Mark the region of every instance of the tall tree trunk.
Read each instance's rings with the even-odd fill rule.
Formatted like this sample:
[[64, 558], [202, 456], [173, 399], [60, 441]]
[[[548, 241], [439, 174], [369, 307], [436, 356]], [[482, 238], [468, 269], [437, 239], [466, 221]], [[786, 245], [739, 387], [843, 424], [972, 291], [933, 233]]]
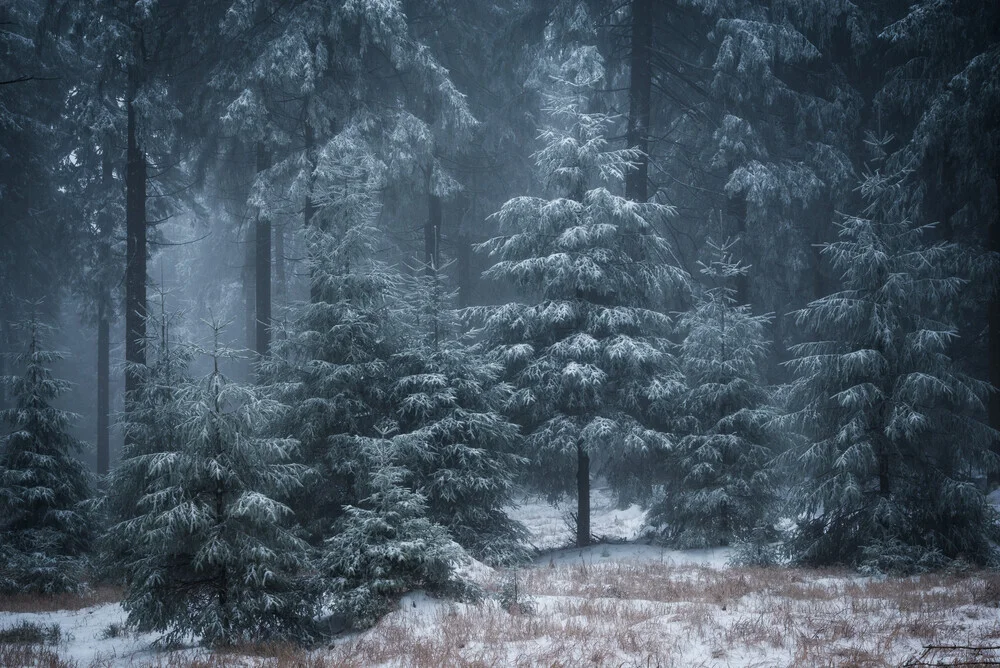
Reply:
[[460, 232], [456, 239], [456, 246], [457, 274], [459, 293], [458, 301], [461, 308], [469, 307], [473, 302], [474, 296], [474, 280], [472, 242], [467, 234]]
[[[256, 352], [261, 358], [269, 354], [271, 331], [271, 223], [266, 214], [258, 211], [255, 224], [255, 280], [256, 342]], [[269, 168], [270, 158], [262, 142], [257, 144], [256, 166], [258, 174]]]
[[[989, 424], [996, 430], [1000, 430], [1000, 276], [995, 275], [993, 279], [992, 292], [988, 306], [989, 381], [998, 390], [991, 393], [989, 398], [988, 411]], [[997, 209], [990, 225], [988, 242], [990, 251], [994, 253], [1000, 253], [1000, 166], [995, 171], [995, 178]], [[993, 451], [1000, 456], [1000, 439], [994, 439]], [[992, 474], [993, 483], [1000, 483], [1000, 470]]]
[[[315, 140], [314, 129], [309, 119], [309, 110], [310, 102], [308, 97], [304, 104], [303, 113], [304, 151], [307, 167], [311, 172], [307, 179], [307, 185], [303, 208], [303, 223], [306, 230], [314, 224], [315, 207], [312, 197], [313, 171], [315, 167]], [[315, 303], [319, 302], [322, 297], [320, 289], [314, 279], [314, 270], [310, 268], [310, 302]], [[310, 257], [310, 263], [314, 258]]]
[[[0, 316], [0, 378], [7, 376], [12, 374], [7, 365], [8, 354], [13, 351], [10, 338], [10, 325], [5, 313]], [[0, 410], [6, 410], [8, 407], [7, 395], [8, 396], [7, 384], [4, 383], [0, 385]]]
[[441, 231], [443, 219], [442, 198], [431, 192], [432, 184], [431, 176], [432, 171], [428, 170], [427, 186], [428, 200], [428, 214], [424, 230], [424, 242], [425, 270], [432, 283], [433, 297], [435, 301], [431, 318], [431, 335], [434, 348], [436, 351], [441, 335], [439, 318], [441, 305], [437, 303], [439, 286], [440, 253]]
[[[145, 349], [147, 303], [146, 287], [147, 261], [146, 181], [146, 159], [139, 137], [136, 100], [141, 80], [141, 62], [143, 53], [141, 31], [138, 27], [134, 27], [133, 60], [128, 69], [127, 106], [126, 214], [127, 255], [125, 273], [125, 318], [126, 330], [125, 353], [126, 363], [145, 365], [146, 358]], [[125, 386], [127, 397], [138, 389], [140, 377], [126, 367]]]
[[637, 168], [628, 171], [626, 176], [625, 193], [627, 198], [634, 201], [644, 202], [648, 200], [648, 135], [651, 117], [651, 88], [652, 78], [651, 51], [653, 32], [653, 0], [633, 0], [632, 7], [630, 78], [629, 90], [630, 96], [630, 104], [626, 136], [627, 148], [637, 147], [643, 154], [639, 159]]
[[589, 455], [582, 443], [578, 441], [577, 446], [577, 495], [578, 499], [577, 508], [577, 527], [576, 543], [577, 547], [585, 547], [590, 544], [591, 530], [590, 478], [589, 463]]
[[274, 281], [274, 298], [278, 302], [279, 308], [287, 302], [287, 280], [285, 258], [285, 225], [280, 222], [277, 226], [273, 227]]
[[[104, 277], [109, 270], [111, 262], [111, 247], [113, 231], [113, 219], [107, 206], [100, 216], [100, 244], [98, 260], [100, 264], [98, 293], [97, 381], [97, 474], [103, 476], [109, 472], [110, 462], [110, 337], [111, 303], [110, 287]], [[105, 138], [102, 159], [102, 184], [105, 195], [110, 199], [114, 185], [110, 138]]]
[[243, 311], [244, 345], [247, 350], [254, 350], [256, 337], [255, 285], [256, 237], [256, 226], [247, 222], [244, 230], [245, 236], [242, 248], [244, 255], [241, 275], [242, 291], [244, 306]]

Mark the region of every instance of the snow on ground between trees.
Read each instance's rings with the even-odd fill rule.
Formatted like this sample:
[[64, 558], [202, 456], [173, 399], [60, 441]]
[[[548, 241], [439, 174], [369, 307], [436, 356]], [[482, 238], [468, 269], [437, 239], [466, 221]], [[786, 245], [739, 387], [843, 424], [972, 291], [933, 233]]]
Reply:
[[[897, 665], [920, 656], [928, 645], [994, 646], [1000, 644], [1000, 575], [983, 572], [926, 575], [908, 578], [868, 578], [842, 571], [726, 568], [728, 550], [668, 550], [634, 541], [641, 530], [643, 513], [634, 507], [617, 510], [609, 493], [598, 489], [594, 501], [594, 533], [631, 542], [598, 544], [585, 549], [563, 548], [541, 553], [528, 568], [498, 571], [473, 560], [458, 567], [462, 576], [481, 585], [490, 595], [480, 604], [456, 603], [413, 591], [371, 630], [337, 636], [331, 646], [309, 652], [284, 648], [216, 652], [190, 647], [158, 654], [151, 646], [156, 636], [111, 632], [126, 619], [118, 603], [52, 612], [0, 612], [0, 631], [24, 622], [61, 627], [61, 640], [49, 648], [70, 666], [148, 666], [202, 665], [407, 666], [476, 665], [741, 666]], [[512, 514], [526, 523], [536, 545], [563, 545], [573, 534], [562, 522], [562, 508], [527, 498]], [[0, 644], [0, 666], [11, 653], [13, 645]], [[968, 657], [935, 655], [934, 660], [958, 661]]]

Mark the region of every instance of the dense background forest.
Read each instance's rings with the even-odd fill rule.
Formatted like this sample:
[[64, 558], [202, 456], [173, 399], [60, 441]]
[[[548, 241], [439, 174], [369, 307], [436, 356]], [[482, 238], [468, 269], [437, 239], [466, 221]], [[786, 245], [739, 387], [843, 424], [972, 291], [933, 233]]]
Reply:
[[649, 510], [650, 537], [678, 547], [733, 545], [744, 563], [846, 564], [870, 572], [918, 572], [962, 562], [996, 565], [997, 517], [985, 497], [1000, 470], [1000, 356], [997, 266], [1000, 245], [1000, 3], [980, 0], [861, 1], [723, 0], [147, 0], [141, 2], [8, 0], [0, 8], [0, 371], [9, 378], [0, 395], [0, 590], [53, 592], [102, 576], [126, 582], [125, 608], [139, 629], [195, 634], [213, 644], [272, 635], [307, 636], [320, 599], [358, 628], [375, 622], [398, 593], [419, 585], [469, 597], [453, 567], [466, 553], [490, 564], [515, 564], [529, 555], [524, 529], [504, 511], [522, 490], [575, 499], [576, 544], [591, 543], [589, 488], [596, 481]]

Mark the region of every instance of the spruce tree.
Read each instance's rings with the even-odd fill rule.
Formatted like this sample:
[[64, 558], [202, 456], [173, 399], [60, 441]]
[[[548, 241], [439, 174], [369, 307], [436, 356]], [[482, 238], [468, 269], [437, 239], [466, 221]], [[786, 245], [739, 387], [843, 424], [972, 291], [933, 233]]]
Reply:
[[725, 545], [748, 538], [766, 522], [777, 493], [771, 464], [778, 438], [770, 424], [776, 414], [761, 371], [768, 350], [767, 329], [769, 316], [752, 315], [749, 306], [736, 304], [733, 281], [749, 269], [731, 256], [734, 242], [718, 245], [710, 244], [714, 258], [701, 266], [701, 273], [713, 284], [679, 320], [679, 329], [685, 333], [678, 358], [687, 386], [680, 399], [679, 413], [687, 417], [692, 426], [667, 457], [665, 496], [652, 510], [648, 521], [652, 525], [664, 525], [664, 537], [677, 546], [687, 548]]
[[[590, 543], [589, 502], [592, 457], [599, 470], [666, 446], [665, 436], [648, 428], [644, 421], [649, 405], [663, 395], [672, 361], [665, 338], [671, 325], [664, 312], [686, 284], [686, 274], [674, 266], [669, 243], [657, 233], [657, 224], [674, 212], [664, 204], [630, 202], [601, 184], [620, 184], [637, 154], [634, 149], [608, 150], [606, 134], [614, 118], [591, 110], [593, 91], [603, 77], [602, 60], [595, 47], [573, 44], [556, 56], [554, 93], [546, 102], [550, 124], [539, 136], [544, 145], [535, 155], [539, 171], [555, 198], [519, 197], [508, 201], [496, 215], [502, 234], [479, 246], [498, 260], [484, 275], [513, 284], [525, 302], [473, 310], [473, 315], [484, 318], [482, 334], [516, 389], [508, 404], [509, 414], [521, 425], [536, 482], [554, 496], [574, 491], [578, 501], [576, 543], [581, 546]], [[635, 478], [623, 475], [613, 482], [624, 492]]]
[[803, 478], [794, 497], [798, 526], [788, 545], [796, 561], [813, 564], [849, 563], [872, 570], [915, 571], [940, 565], [959, 556], [982, 565], [992, 560], [996, 535], [995, 515], [975, 479], [998, 465], [988, 447], [996, 432], [981, 422], [989, 386], [960, 372], [948, 353], [957, 334], [948, 309], [964, 282], [950, 269], [956, 247], [948, 243], [931, 243], [926, 240], [932, 226], [912, 224], [901, 212], [906, 173], [874, 171], [867, 175], [860, 188], [867, 205], [860, 216], [848, 216], [840, 225], [839, 241], [824, 245], [823, 253], [842, 274], [843, 289], [811, 304], [796, 314], [796, 321], [818, 337], [793, 348], [794, 359], [787, 363], [796, 378], [787, 389], [789, 412], [782, 422], [801, 433], [801, 440], [788, 454], [788, 462]]
[[157, 332], [158, 339], [147, 340], [148, 357], [145, 364], [137, 364], [130, 369], [140, 381], [137, 388], [129, 398], [133, 409], [120, 415], [119, 426], [127, 437], [119, 462], [107, 475], [107, 494], [102, 503], [109, 527], [102, 539], [102, 566], [109, 575], [127, 577], [133, 562], [150, 557], [144, 547], [139, 520], [145, 513], [139, 502], [147, 495], [162, 492], [171, 482], [158, 467], [161, 460], [179, 451], [182, 443], [179, 433], [183, 419], [177, 397], [180, 386], [191, 381], [189, 366], [193, 357], [192, 348], [179, 342], [170, 329], [176, 317], [167, 313], [164, 306], [164, 295], [161, 291], [158, 315], [147, 318], [146, 332]]
[[376, 245], [383, 235], [372, 223], [379, 207], [374, 195], [380, 186], [382, 165], [359, 134], [344, 132], [329, 144], [320, 158], [323, 181], [318, 184], [316, 224], [307, 231], [311, 299], [295, 309], [292, 319], [275, 342], [272, 356], [261, 364], [262, 379], [271, 396], [288, 407], [272, 427], [277, 433], [291, 435], [301, 443], [301, 461], [314, 472], [293, 500], [293, 508], [315, 546], [329, 536], [344, 505], [356, 502], [355, 481], [365, 467], [356, 439], [375, 436], [375, 424], [389, 412], [385, 402], [388, 389], [388, 362], [396, 348], [397, 319], [390, 307], [390, 290], [397, 281], [396, 271], [374, 258]]
[[384, 430], [379, 437], [355, 439], [358, 455], [366, 465], [357, 482], [361, 500], [356, 504], [345, 506], [343, 516], [338, 520], [335, 533], [326, 541], [321, 571], [332, 594], [334, 609], [344, 615], [352, 627], [363, 628], [373, 625], [389, 608], [395, 597], [415, 588], [443, 589], [453, 582], [453, 566], [467, 558], [463, 550], [453, 541], [445, 528], [429, 519], [424, 496], [410, 489], [406, 482], [410, 474], [399, 462], [401, 458], [397, 437], [391, 440]]
[[455, 541], [477, 558], [491, 564], [509, 564], [524, 560], [528, 555], [524, 542], [528, 534], [522, 525], [508, 516], [505, 508], [511, 503], [516, 476], [525, 462], [513, 453], [518, 439], [518, 427], [501, 414], [502, 405], [510, 396], [510, 387], [500, 381], [501, 368], [478, 353], [462, 336], [457, 314], [452, 308], [457, 295], [444, 285], [447, 266], [433, 272], [423, 267], [401, 284], [400, 302], [408, 346], [392, 359], [393, 382], [389, 395], [389, 405], [395, 407], [393, 417], [401, 433], [400, 442], [412, 489], [425, 496], [429, 518], [448, 529]]
[[306, 636], [314, 610], [297, 576], [308, 565], [306, 545], [291, 529], [292, 510], [282, 502], [300, 482], [305, 470], [292, 462], [297, 443], [291, 439], [261, 437], [257, 435], [283, 408], [256, 389], [231, 382], [219, 371], [219, 361], [233, 354], [218, 345], [220, 325], [213, 325], [215, 342], [211, 355], [214, 370], [204, 378], [180, 383], [170, 398], [179, 421], [170, 450], [153, 444], [151, 453], [132, 456], [137, 473], [148, 476], [144, 492], [137, 502], [137, 513], [113, 529], [136, 546], [123, 566], [126, 576], [125, 608], [130, 624], [140, 631], [164, 631], [168, 640], [194, 635], [210, 646]]
[[52, 405], [70, 387], [67, 382], [53, 377], [49, 366], [64, 357], [59, 353], [45, 350], [42, 345], [42, 324], [32, 320], [25, 328], [29, 342], [27, 352], [12, 357], [15, 366], [24, 367], [22, 376], [2, 378], [14, 402], [14, 407], [0, 412], [0, 420], [11, 429], [0, 437], [0, 592], [56, 593], [79, 590], [95, 528], [89, 501], [92, 489], [91, 476], [81, 462], [73, 456], [85, 447], [68, 431], [75, 416]]

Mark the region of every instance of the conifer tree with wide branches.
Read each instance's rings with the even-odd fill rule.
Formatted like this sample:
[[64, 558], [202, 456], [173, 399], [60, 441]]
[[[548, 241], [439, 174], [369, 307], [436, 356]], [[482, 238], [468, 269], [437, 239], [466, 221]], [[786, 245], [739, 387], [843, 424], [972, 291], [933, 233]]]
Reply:
[[[906, 173], [877, 169], [869, 172], [860, 186], [866, 209], [840, 223], [839, 239], [822, 247], [825, 255], [841, 274], [842, 288], [796, 312], [796, 322], [815, 337], [793, 348], [794, 359], [787, 363], [795, 378], [786, 389], [789, 413], [781, 420], [802, 438], [786, 455], [789, 466], [805, 475], [793, 498], [799, 527], [788, 543], [792, 559], [806, 563], [851, 563], [871, 570], [910, 572], [937, 567], [958, 556], [982, 565], [993, 561], [996, 516], [975, 480], [999, 464], [989, 446], [996, 433], [976, 418], [984, 412], [990, 386], [963, 373], [949, 356], [957, 331], [948, 306], [960, 292], [964, 280], [953, 271], [956, 245], [928, 240], [932, 226], [914, 224], [902, 214]], [[871, 137], [873, 147], [884, 145], [884, 139]]]
[[[667, 447], [667, 437], [647, 427], [650, 408], [676, 388], [674, 359], [667, 346], [671, 322], [664, 312], [687, 287], [687, 275], [675, 267], [669, 243], [657, 233], [657, 223], [674, 212], [666, 205], [632, 202], [609, 189], [620, 185], [637, 154], [635, 149], [610, 150], [607, 135], [613, 117], [591, 109], [593, 91], [605, 74], [597, 48], [577, 43], [555, 49], [553, 70], [554, 93], [547, 98], [548, 125], [539, 136], [543, 146], [534, 156], [541, 176], [553, 198], [522, 196], [508, 201], [496, 215], [502, 234], [478, 246], [497, 260], [485, 276], [513, 284], [524, 301], [472, 310], [472, 315], [482, 319], [482, 335], [515, 387], [507, 411], [523, 429], [525, 453], [533, 460], [538, 482], [553, 496], [575, 492], [578, 503], [576, 544], [583, 546], [591, 542], [590, 505], [591, 461], [600, 472], [615, 460], [627, 460]], [[572, 22], [585, 26], [588, 18], [579, 6]], [[615, 486], [625, 492], [634, 480], [622, 475]]]

